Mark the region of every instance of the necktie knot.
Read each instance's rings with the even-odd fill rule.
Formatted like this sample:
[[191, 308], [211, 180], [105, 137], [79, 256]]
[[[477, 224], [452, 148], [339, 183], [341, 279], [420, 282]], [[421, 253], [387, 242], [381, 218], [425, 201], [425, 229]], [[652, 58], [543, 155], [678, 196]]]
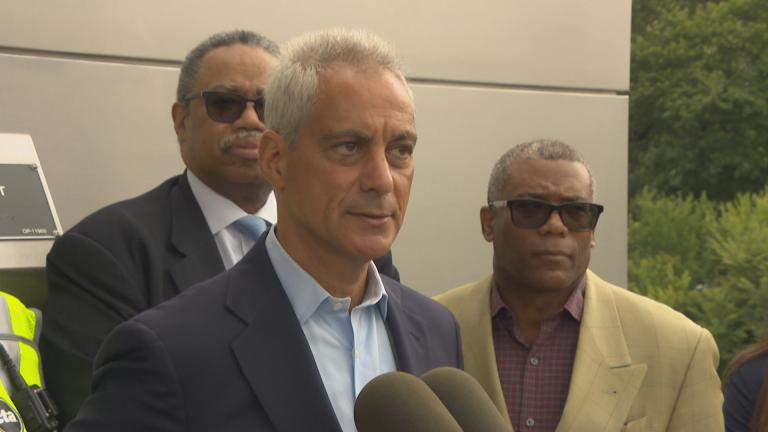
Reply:
[[256, 241], [262, 233], [268, 229], [268, 224], [263, 218], [253, 215], [246, 215], [233, 222], [233, 226], [244, 235], [250, 239]]

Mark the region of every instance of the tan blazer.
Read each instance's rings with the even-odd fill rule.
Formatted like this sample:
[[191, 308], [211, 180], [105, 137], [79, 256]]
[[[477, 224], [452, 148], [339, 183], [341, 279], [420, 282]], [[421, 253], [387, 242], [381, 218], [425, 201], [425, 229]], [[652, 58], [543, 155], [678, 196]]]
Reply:
[[[718, 349], [710, 333], [669, 307], [606, 282], [588, 270], [584, 309], [568, 397], [557, 431], [723, 431], [722, 394], [716, 369], [719, 359]], [[459, 287], [435, 297], [454, 313], [461, 326], [465, 370], [476, 378], [488, 393], [500, 412], [508, 419], [508, 415], [500, 384], [492, 338], [490, 310], [491, 275], [480, 281]]]

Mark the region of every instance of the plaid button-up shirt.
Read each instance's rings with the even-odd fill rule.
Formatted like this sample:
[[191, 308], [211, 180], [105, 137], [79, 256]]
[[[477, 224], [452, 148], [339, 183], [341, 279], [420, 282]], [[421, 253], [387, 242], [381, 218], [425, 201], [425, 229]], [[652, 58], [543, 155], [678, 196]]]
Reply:
[[559, 422], [566, 402], [577, 344], [584, 302], [585, 278], [582, 279], [561, 310], [543, 321], [537, 341], [529, 346], [515, 322], [511, 312], [504, 304], [494, 283], [491, 290], [491, 310], [494, 345], [500, 380], [510, 419], [515, 430], [519, 432], [555, 431]]

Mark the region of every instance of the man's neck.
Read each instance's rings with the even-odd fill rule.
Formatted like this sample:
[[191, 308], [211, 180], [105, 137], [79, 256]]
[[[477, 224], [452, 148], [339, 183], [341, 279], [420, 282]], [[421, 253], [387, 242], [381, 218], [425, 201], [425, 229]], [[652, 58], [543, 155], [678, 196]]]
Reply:
[[575, 280], [571, 285], [559, 290], [543, 290], [513, 281], [501, 274], [494, 272], [494, 281], [504, 304], [511, 312], [517, 325], [527, 342], [531, 345], [537, 340], [541, 327], [541, 323], [563, 309], [573, 291], [578, 285], [580, 279]]
[[220, 188], [218, 189], [209, 185], [216, 192], [233, 202], [244, 211], [250, 214], [254, 214], [260, 210], [267, 201], [271, 188], [268, 184], [264, 185], [257, 185], [251, 184], [235, 187], [229, 186], [224, 189]]
[[354, 308], [362, 302], [365, 292], [369, 265], [368, 261], [355, 260], [331, 254], [318, 253], [318, 248], [309, 247], [302, 241], [307, 239], [297, 239], [290, 235], [280, 235], [280, 225], [279, 222], [275, 233], [281, 245], [288, 255], [305, 271], [316, 280], [319, 285], [332, 296], [339, 298], [351, 298], [350, 309]]
[[254, 214], [258, 212], [266, 203], [272, 190], [271, 186], [266, 180], [260, 179], [252, 182], [242, 183], [234, 183], [222, 181], [217, 181], [213, 179], [201, 176], [187, 168], [189, 174], [195, 177], [198, 181], [217, 194], [229, 200], [247, 213]]

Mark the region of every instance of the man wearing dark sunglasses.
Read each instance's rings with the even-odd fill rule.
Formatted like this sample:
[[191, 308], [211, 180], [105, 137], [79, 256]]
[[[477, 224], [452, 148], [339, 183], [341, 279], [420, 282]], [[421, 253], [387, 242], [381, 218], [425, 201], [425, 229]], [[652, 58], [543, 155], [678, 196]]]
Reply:
[[255, 241], [231, 224], [247, 214], [255, 214], [267, 223], [275, 222], [276, 212], [270, 186], [261, 178], [258, 168], [258, 141], [263, 130], [263, 92], [267, 74], [276, 62], [279, 51], [276, 44], [262, 35], [247, 30], [214, 34], [191, 51], [182, 63], [172, 115], [182, 158], [187, 170], [139, 197], [111, 205], [90, 215], [58, 239], [48, 256], [47, 270], [49, 289], [41, 347], [46, 368], [46, 381], [61, 411], [61, 421], [65, 424], [74, 417], [89, 391], [94, 356], [103, 339], [116, 325], [138, 313], [177, 295], [192, 285], [215, 276], [236, 263]]
[[452, 290], [436, 298], [452, 310], [460, 322], [466, 371], [475, 376], [517, 431], [667, 430], [723, 431], [722, 397], [717, 372], [718, 350], [710, 333], [668, 307], [608, 283], [588, 269], [591, 251], [595, 244], [595, 228], [604, 207], [593, 202], [594, 182], [591, 172], [575, 150], [563, 142], [552, 140], [537, 140], [512, 147], [494, 166], [488, 186], [488, 204], [479, 210], [483, 237], [493, 245], [493, 274], [481, 280]]

